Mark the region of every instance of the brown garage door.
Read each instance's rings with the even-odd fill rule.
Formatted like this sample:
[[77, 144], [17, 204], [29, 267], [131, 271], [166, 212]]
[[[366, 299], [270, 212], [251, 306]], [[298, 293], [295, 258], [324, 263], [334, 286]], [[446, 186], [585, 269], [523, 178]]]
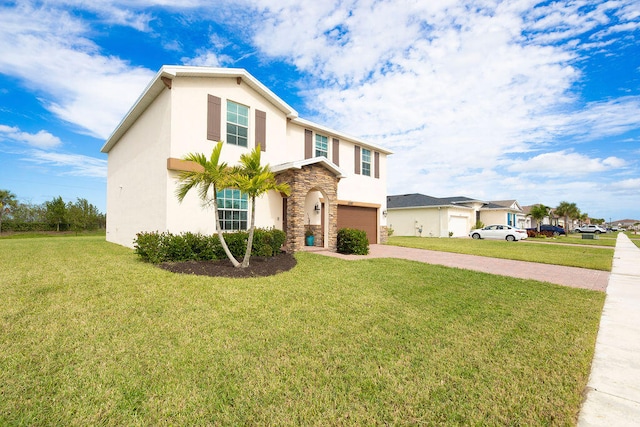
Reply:
[[362, 230], [366, 232], [370, 244], [374, 244], [377, 243], [377, 208], [371, 208], [361, 207], [342, 205], [338, 205], [338, 229], [345, 228], [352, 228]]

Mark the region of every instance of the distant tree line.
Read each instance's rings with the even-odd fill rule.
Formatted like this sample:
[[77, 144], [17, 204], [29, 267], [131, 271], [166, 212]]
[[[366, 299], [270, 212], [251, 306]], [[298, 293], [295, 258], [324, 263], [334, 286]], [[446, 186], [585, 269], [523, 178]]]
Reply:
[[24, 231], [85, 231], [106, 228], [106, 216], [84, 198], [77, 198], [75, 202], [65, 202], [60, 196], [40, 204], [27, 203], [19, 202], [14, 194], [7, 190], [0, 190], [0, 232], [13, 231], [17, 232]]

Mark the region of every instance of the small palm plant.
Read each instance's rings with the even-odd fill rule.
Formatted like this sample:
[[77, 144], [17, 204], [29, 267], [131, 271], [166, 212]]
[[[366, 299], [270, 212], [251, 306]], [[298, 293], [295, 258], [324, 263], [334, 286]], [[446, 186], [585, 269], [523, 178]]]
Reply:
[[233, 186], [249, 196], [251, 200], [251, 217], [249, 233], [245, 255], [241, 265], [244, 268], [248, 267], [251, 253], [255, 228], [255, 202], [256, 198], [272, 190], [282, 193], [288, 196], [290, 193], [290, 188], [288, 184], [283, 184], [277, 183], [275, 176], [268, 165], [261, 166], [261, 154], [260, 145], [257, 145], [250, 153], [241, 155], [240, 160], [240, 166], [235, 167], [232, 175], [233, 179]]
[[232, 183], [232, 169], [228, 166], [226, 162], [220, 162], [220, 154], [224, 143], [220, 141], [214, 148], [209, 159], [203, 154], [197, 153], [190, 153], [184, 157], [184, 160], [193, 162], [201, 166], [197, 171], [182, 171], [178, 178], [181, 183], [176, 192], [177, 197], [180, 203], [192, 189], [197, 188], [199, 197], [204, 204], [213, 203], [214, 211], [218, 236], [225, 253], [234, 266], [238, 267], [240, 264], [231, 253], [225, 240], [223, 235], [218, 212], [218, 207], [217, 196], [219, 188], [224, 188]]

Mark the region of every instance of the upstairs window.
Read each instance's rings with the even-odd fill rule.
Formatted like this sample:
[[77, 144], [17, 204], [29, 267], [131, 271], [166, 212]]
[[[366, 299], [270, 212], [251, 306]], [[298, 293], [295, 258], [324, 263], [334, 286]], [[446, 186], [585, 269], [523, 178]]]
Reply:
[[248, 147], [248, 135], [249, 113], [249, 108], [231, 101], [227, 101], [227, 143], [228, 143], [244, 147]]
[[218, 206], [218, 212], [222, 230], [227, 231], [247, 230], [248, 204], [248, 196], [236, 189], [224, 189], [217, 192]]
[[367, 149], [363, 148], [362, 147], [361, 154], [361, 171], [362, 175], [367, 176], [371, 176], [371, 151]]
[[328, 158], [328, 137], [322, 135], [316, 134], [315, 137], [315, 157], [318, 157], [323, 156], [327, 158]]

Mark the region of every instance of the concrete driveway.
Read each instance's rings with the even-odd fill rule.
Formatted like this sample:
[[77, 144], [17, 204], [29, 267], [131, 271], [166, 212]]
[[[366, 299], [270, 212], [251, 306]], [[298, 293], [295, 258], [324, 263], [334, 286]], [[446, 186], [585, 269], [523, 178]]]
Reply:
[[370, 245], [370, 254], [365, 256], [357, 255], [346, 255], [325, 251], [318, 251], [319, 254], [350, 260], [378, 258], [396, 258], [477, 271], [504, 276], [535, 280], [573, 287], [602, 291], [606, 290], [610, 274], [609, 272], [603, 271], [511, 260], [427, 250], [387, 245], [375, 245]]

